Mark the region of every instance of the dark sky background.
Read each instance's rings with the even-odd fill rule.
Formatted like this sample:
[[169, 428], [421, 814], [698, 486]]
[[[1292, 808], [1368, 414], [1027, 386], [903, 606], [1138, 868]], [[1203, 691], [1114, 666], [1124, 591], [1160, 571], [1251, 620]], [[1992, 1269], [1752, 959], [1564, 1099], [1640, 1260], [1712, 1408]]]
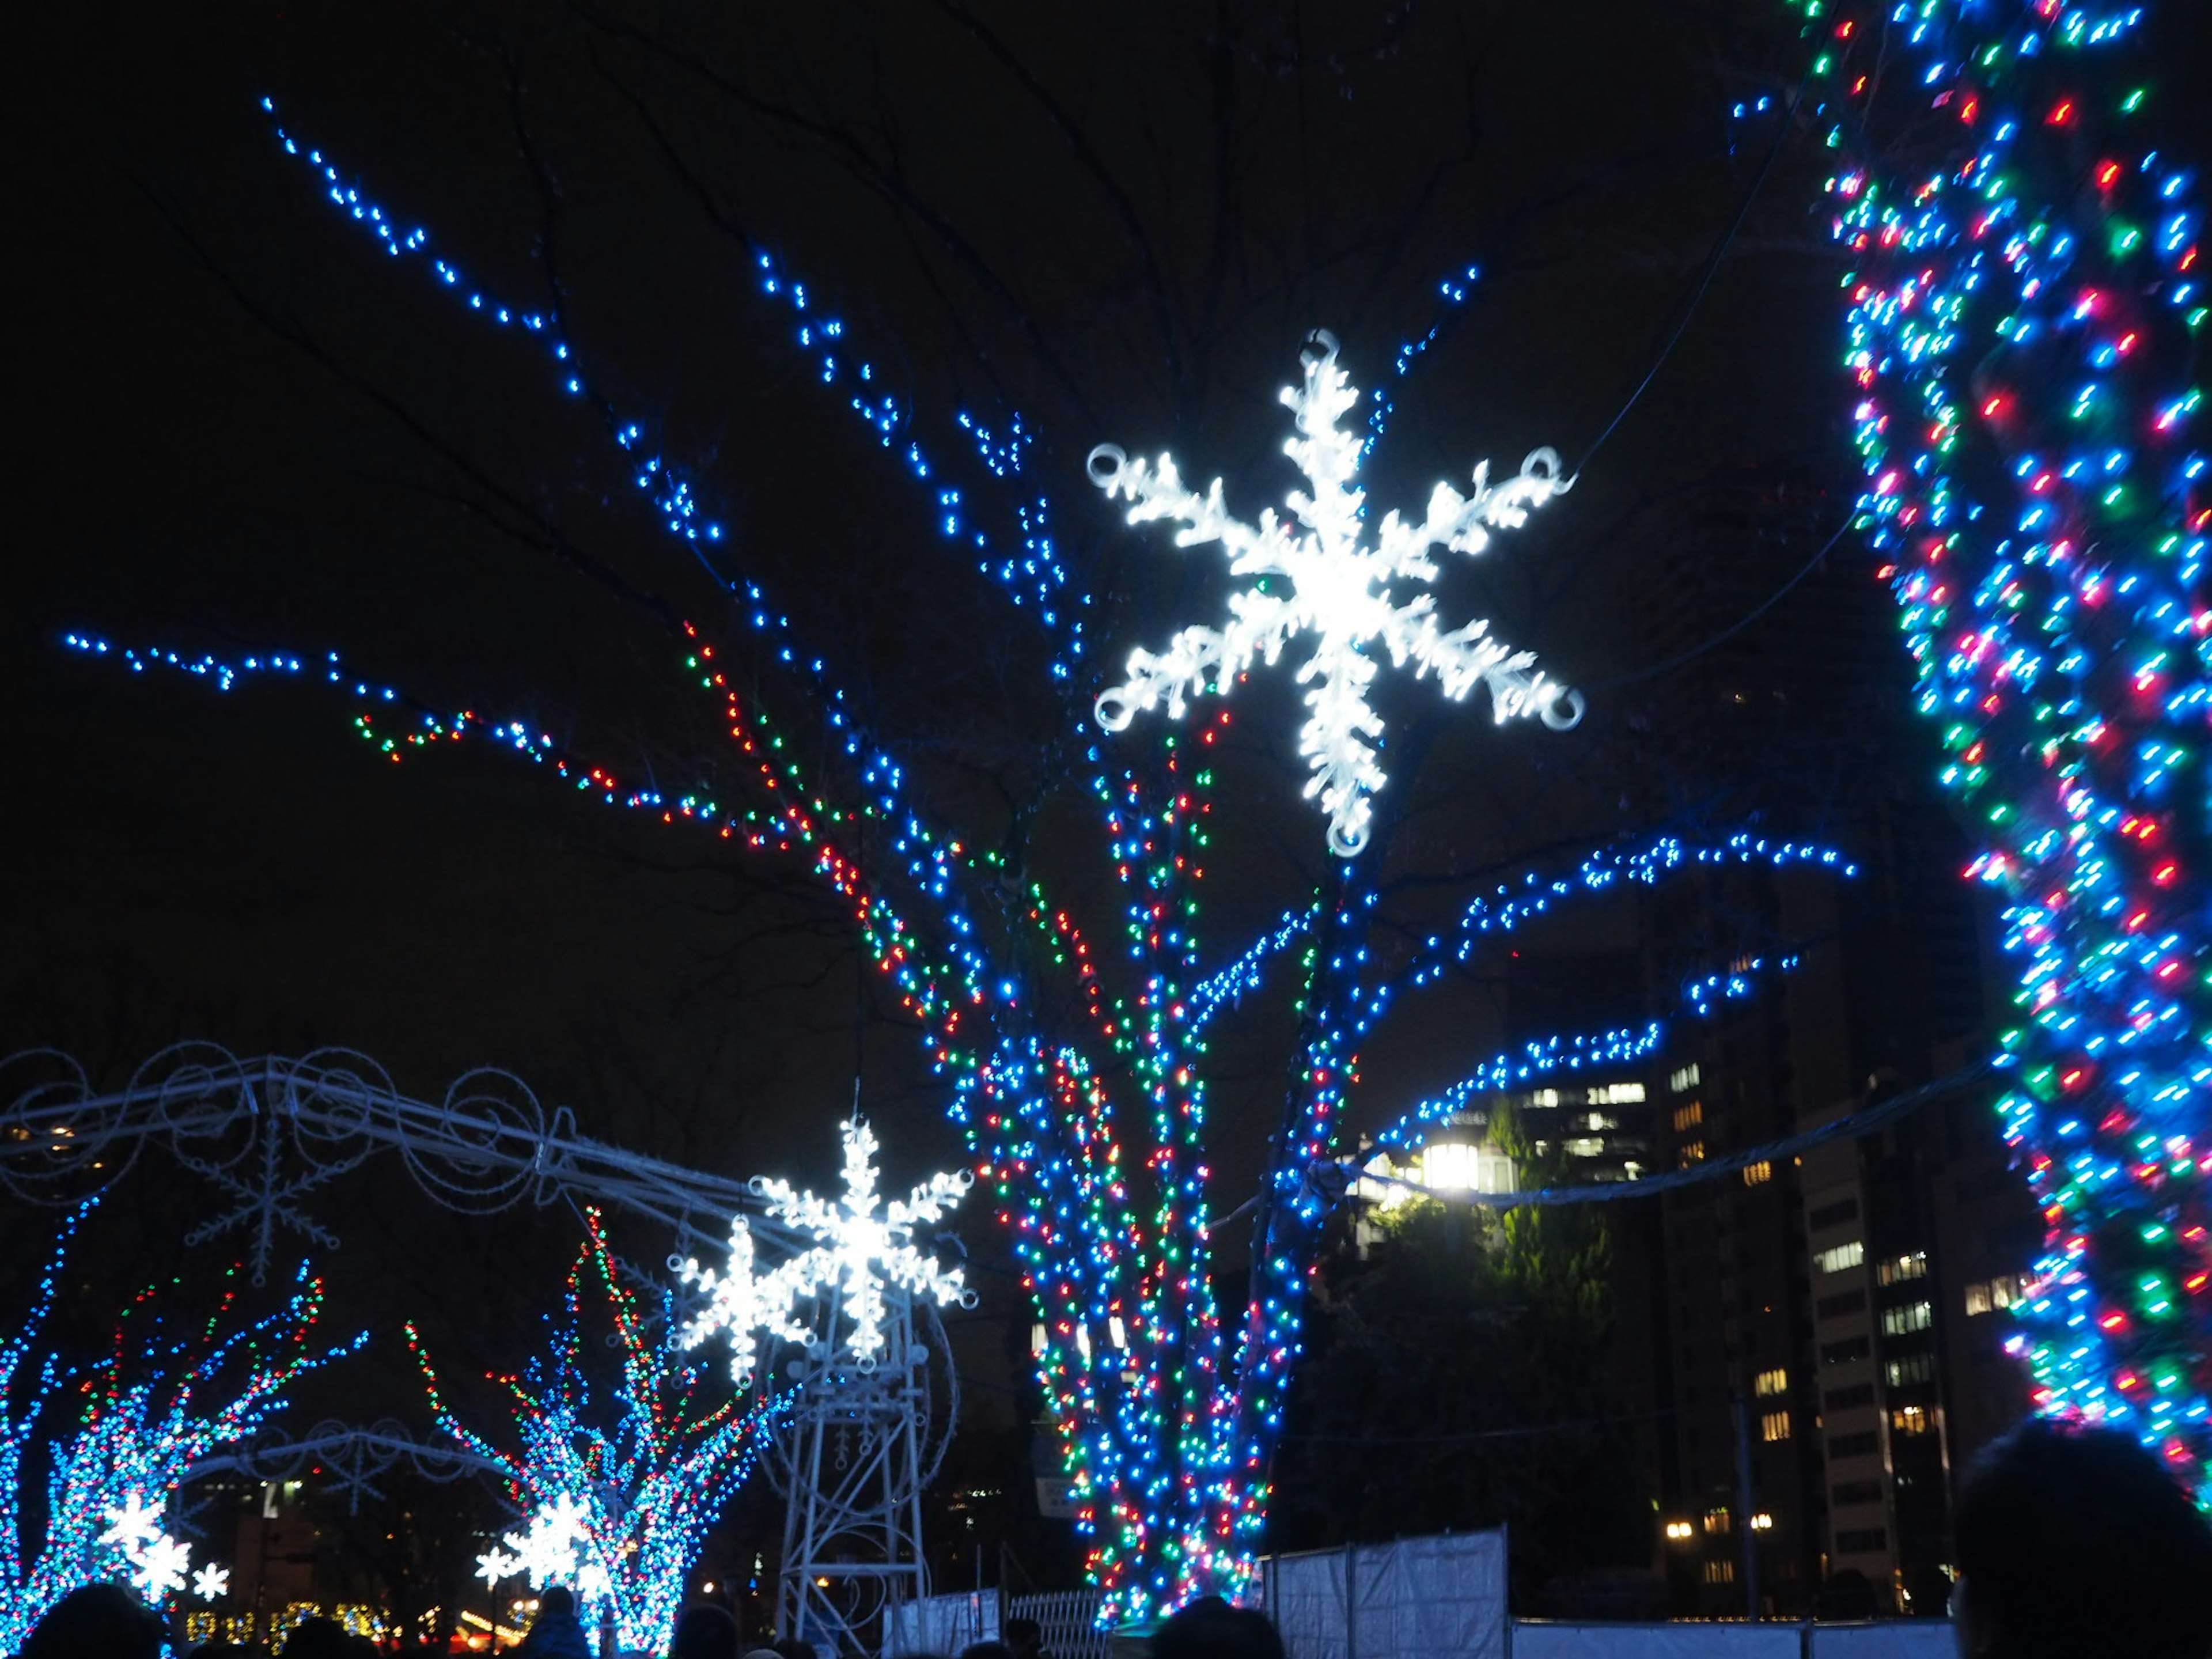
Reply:
[[[0, 700], [13, 750], [0, 787], [0, 1050], [51, 1043], [112, 1081], [167, 1041], [201, 1036], [243, 1053], [357, 1047], [424, 1095], [471, 1065], [508, 1066], [600, 1138], [721, 1171], [830, 1178], [866, 1000], [864, 1090], [900, 1182], [957, 1158], [913, 1043], [859, 975], [842, 913], [783, 867], [566, 799], [529, 769], [475, 745], [395, 768], [349, 736], [349, 706], [315, 691], [131, 677], [63, 651], [65, 629], [185, 651], [327, 650], [440, 706], [513, 714], [629, 773], [689, 788], [713, 737], [651, 616], [499, 528], [486, 478], [626, 580], [743, 649], [744, 629], [703, 574], [653, 529], [590, 416], [556, 396], [541, 356], [477, 322], [332, 212], [271, 137], [258, 98], [497, 292], [544, 301], [548, 221], [518, 131], [558, 193], [550, 244], [574, 333], [594, 377], [650, 422], [732, 533], [726, 568], [766, 582], [952, 820], [994, 833], [998, 783], [1024, 780], [1053, 718], [1024, 623], [929, 532], [927, 496], [811, 379], [728, 223], [784, 255], [882, 362], [935, 453], [959, 456], [950, 411], [1024, 411], [1072, 551], [1110, 599], [1094, 623], [1109, 661], [1219, 598], [1155, 538], [1121, 531], [1080, 477], [1083, 454], [1103, 439], [1228, 474], [1234, 503], [1280, 499], [1281, 386], [1306, 328], [1333, 327], [1362, 386], [1433, 319], [1435, 283], [1480, 262], [1486, 274], [1403, 396], [1370, 497], [1411, 505], [1486, 454], [1504, 468], [1540, 442], [1582, 456], [1644, 378], [1761, 167], [1776, 127], [1728, 119], [1734, 101], [1791, 92], [1797, 45], [1762, 0], [1525, 4], [750, 5], [395, 4], [37, 8], [12, 30], [13, 531], [0, 584]], [[1815, 194], [1822, 157], [1802, 132], [1784, 152], [1669, 359], [1571, 495], [1449, 590], [1582, 684], [1638, 671], [1634, 558], [1705, 481], [1747, 465], [1805, 473], [1848, 497], [1833, 273]], [[1638, 694], [1603, 697], [1571, 736], [1432, 718], [1399, 848], [1407, 871], [1474, 868], [1625, 825], [1621, 771]], [[1215, 956], [1304, 894], [1322, 865], [1320, 819], [1296, 800], [1289, 698], [1255, 684], [1223, 798]], [[421, 1303], [542, 1307], [516, 1253], [557, 1264], [574, 1230], [562, 1215], [422, 1234], [401, 1198], [348, 1220], [362, 1317], [381, 1325]], [[1379, 1105], [1449, 1080], [1499, 1035], [1480, 986], [1420, 1015], [1370, 1058]], [[1224, 1210], [1247, 1192], [1276, 1103], [1282, 1027], [1263, 1015], [1219, 1048]], [[170, 1253], [167, 1177], [117, 1213], [118, 1282]], [[1079, 798], [1043, 856], [1111, 937]], [[459, 1291], [419, 1260], [429, 1236], [493, 1286]], [[984, 1272], [997, 1249], [980, 1213], [963, 1226]], [[12, 1207], [0, 1239], [34, 1238], [43, 1222]]]

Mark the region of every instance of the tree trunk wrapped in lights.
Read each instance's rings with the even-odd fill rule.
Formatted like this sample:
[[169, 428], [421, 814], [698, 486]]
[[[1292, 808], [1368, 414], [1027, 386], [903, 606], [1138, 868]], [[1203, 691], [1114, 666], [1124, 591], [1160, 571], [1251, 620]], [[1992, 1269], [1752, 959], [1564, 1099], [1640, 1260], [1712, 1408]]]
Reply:
[[1835, 234], [1844, 251], [1854, 424], [1868, 478], [1862, 519], [1893, 585], [1925, 714], [1942, 729], [1949, 784], [1979, 837], [1969, 874], [1998, 892], [2018, 982], [1998, 1113], [2045, 1216], [2048, 1243], [2010, 1345], [2033, 1368], [2038, 1409], [2130, 1428], [2209, 1504], [2212, 1497], [2212, 955], [2208, 955], [2206, 727], [2212, 720], [2212, 604], [2205, 587], [2208, 512], [2200, 417], [2204, 293], [2197, 159], [2162, 149], [2146, 8], [2132, 0], [1799, 2], [1814, 54], [1812, 100], [1830, 134]]

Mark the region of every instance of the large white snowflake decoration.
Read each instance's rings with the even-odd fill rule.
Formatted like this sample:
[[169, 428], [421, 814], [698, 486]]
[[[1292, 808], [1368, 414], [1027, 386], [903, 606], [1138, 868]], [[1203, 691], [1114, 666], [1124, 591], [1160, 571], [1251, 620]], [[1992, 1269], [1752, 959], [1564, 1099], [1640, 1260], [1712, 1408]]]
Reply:
[[[520, 1571], [535, 1589], [556, 1583], [580, 1581], [579, 1546], [588, 1537], [588, 1511], [583, 1501], [569, 1494], [553, 1501], [542, 1504], [530, 1519], [526, 1532], [506, 1534], [501, 1540], [512, 1555], [500, 1557], [497, 1549], [479, 1559], [478, 1576], [491, 1575], [495, 1565], [505, 1564], [499, 1577]], [[488, 1583], [496, 1584], [497, 1577], [488, 1577]]]
[[819, 1348], [824, 1340], [816, 1327], [797, 1316], [801, 1305], [834, 1296], [842, 1347], [863, 1371], [872, 1370], [885, 1345], [886, 1286], [895, 1286], [917, 1297], [971, 1307], [975, 1300], [956, 1269], [940, 1268], [933, 1254], [915, 1245], [915, 1227], [938, 1220], [973, 1184], [969, 1173], [937, 1174], [904, 1200], [879, 1202], [876, 1137], [858, 1117], [844, 1127], [843, 1197], [830, 1201], [770, 1177], [754, 1182], [772, 1216], [816, 1242], [765, 1275], [755, 1273], [753, 1238], [743, 1217], [733, 1219], [728, 1267], [721, 1274], [687, 1259], [678, 1268], [679, 1279], [708, 1292], [708, 1304], [682, 1332], [685, 1346], [695, 1346], [718, 1331], [727, 1330], [732, 1343], [732, 1377], [741, 1386], [749, 1381], [757, 1364], [756, 1341], [763, 1335]]
[[142, 1595], [157, 1601], [184, 1588], [190, 1571], [190, 1547], [170, 1537], [160, 1523], [161, 1509], [149, 1503], [140, 1492], [126, 1492], [124, 1505], [102, 1511], [107, 1525], [99, 1541], [118, 1547], [128, 1565], [130, 1582]]
[[1428, 550], [1437, 544], [1472, 556], [1487, 547], [1492, 530], [1520, 528], [1532, 511], [1571, 487], [1555, 450], [1534, 450], [1516, 477], [1492, 484], [1486, 461], [1474, 469], [1472, 496], [1439, 483], [1420, 521], [1386, 514], [1368, 546], [1357, 478], [1364, 440], [1338, 424], [1360, 397], [1338, 364], [1334, 337], [1316, 331], [1301, 356], [1304, 383], [1280, 393], [1295, 415], [1297, 434], [1284, 445], [1311, 488], [1286, 496], [1291, 520], [1264, 511], [1256, 527], [1227, 514], [1218, 478], [1202, 497], [1184, 486], [1170, 456], [1149, 465], [1109, 444], [1091, 452], [1088, 474], [1109, 495], [1129, 500], [1128, 522], [1180, 521], [1177, 546], [1222, 544], [1233, 575], [1254, 580], [1231, 596], [1226, 627], [1182, 629], [1163, 653], [1134, 649], [1123, 682], [1097, 698], [1095, 717], [1106, 731], [1123, 730], [1139, 713], [1161, 705], [1179, 718], [1191, 696], [1225, 689], [1258, 660], [1273, 665], [1293, 635], [1312, 634], [1314, 650], [1297, 672], [1310, 713], [1299, 744], [1313, 771], [1304, 793], [1328, 813], [1331, 851], [1352, 857], [1369, 840], [1371, 796], [1387, 780], [1375, 757], [1383, 725], [1366, 698], [1379, 666], [1372, 647], [1386, 649], [1394, 665], [1435, 675], [1447, 697], [1461, 700], [1479, 683], [1487, 686], [1498, 720], [1534, 713], [1553, 729], [1568, 729], [1583, 717], [1583, 698], [1534, 668], [1535, 657], [1492, 639], [1482, 618], [1448, 631], [1437, 623], [1432, 593], [1393, 601], [1394, 583], [1432, 584], [1440, 572]]

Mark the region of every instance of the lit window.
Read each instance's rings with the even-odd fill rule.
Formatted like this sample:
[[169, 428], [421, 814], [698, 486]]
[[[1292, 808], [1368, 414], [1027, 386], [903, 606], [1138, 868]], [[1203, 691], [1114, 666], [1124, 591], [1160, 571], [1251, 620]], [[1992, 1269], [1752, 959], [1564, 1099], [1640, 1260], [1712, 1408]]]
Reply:
[[1504, 1192], [1515, 1190], [1515, 1176], [1510, 1159], [1493, 1146], [1457, 1142], [1437, 1142], [1424, 1147], [1414, 1160], [1414, 1179], [1420, 1184], [1437, 1190], [1463, 1192]]
[[1708, 1560], [1704, 1564], [1703, 1575], [1705, 1583], [1711, 1585], [1730, 1584], [1735, 1581], [1735, 1562], [1728, 1559]]
[[1764, 1414], [1761, 1422], [1762, 1440], [1768, 1443], [1790, 1439], [1791, 1432], [1791, 1418], [1788, 1411]]
[[1887, 1361], [1885, 1367], [1887, 1382], [1892, 1389], [1932, 1381], [1935, 1374], [1934, 1355], [1923, 1353]]
[[2023, 1297], [2028, 1282], [2024, 1277], [2014, 1275], [2000, 1275], [1991, 1279], [1970, 1285], [1966, 1289], [1966, 1311], [1971, 1316], [2010, 1307]]
[[1704, 1530], [1708, 1534], [1727, 1534], [1732, 1530], [1731, 1513], [1726, 1507], [1706, 1510], [1703, 1519]]
[[1699, 1064], [1693, 1062], [1688, 1066], [1676, 1070], [1670, 1074], [1668, 1085], [1671, 1092], [1680, 1094], [1698, 1086], [1702, 1079]]
[[1705, 1150], [1702, 1140], [1687, 1143], [1678, 1150], [1678, 1167], [1687, 1168], [1703, 1162], [1705, 1158]]
[[1687, 1131], [1703, 1123], [1702, 1102], [1693, 1100], [1676, 1109], [1672, 1118], [1674, 1127], [1679, 1133]]
[[1911, 1253], [1881, 1262], [1877, 1268], [1878, 1281], [1884, 1285], [1925, 1279], [1928, 1270], [1928, 1257], [1925, 1250]]
[[1763, 1160], [1747, 1166], [1741, 1172], [1744, 1185], [1753, 1186], [1765, 1183], [1771, 1180], [1772, 1168], [1770, 1161]]
[[1762, 1531], [1772, 1529], [1774, 1522], [1772, 1516], [1766, 1512], [1758, 1512], [1752, 1516], [1751, 1526], [1754, 1531]]
[[1567, 1138], [1563, 1143], [1564, 1151], [1570, 1157], [1592, 1158], [1602, 1156], [1606, 1149], [1606, 1143], [1601, 1138], [1593, 1137]]
[[1784, 1367], [1762, 1371], [1756, 1376], [1754, 1385], [1755, 1393], [1760, 1396], [1772, 1396], [1786, 1393], [1788, 1386], [1788, 1371]]
[[1815, 1273], [1835, 1273], [1862, 1265], [1864, 1260], [1864, 1246], [1862, 1241], [1852, 1242], [1814, 1253], [1812, 1259]]
[[1594, 1105], [1642, 1103], [1646, 1100], [1646, 1090], [1643, 1084], [1632, 1082], [1594, 1087], [1587, 1092], [1588, 1103]]
[[1532, 1092], [1529, 1103], [1532, 1107], [1547, 1109], [1558, 1107], [1560, 1103], [1559, 1091], [1553, 1089], [1540, 1089]]
[[1884, 1310], [1881, 1315], [1881, 1327], [1885, 1334], [1894, 1336], [1929, 1329], [1932, 1324], [1932, 1304], [1926, 1300]]
[[1891, 1425], [1893, 1432], [1901, 1436], [1918, 1436], [1929, 1433], [1934, 1425], [1929, 1407], [1917, 1405], [1894, 1408], [1891, 1413]]
[[1667, 1523], [1665, 1528], [1666, 1536], [1671, 1540], [1679, 1542], [1688, 1540], [1693, 1535], [1694, 1528], [1688, 1521], [1673, 1521]]

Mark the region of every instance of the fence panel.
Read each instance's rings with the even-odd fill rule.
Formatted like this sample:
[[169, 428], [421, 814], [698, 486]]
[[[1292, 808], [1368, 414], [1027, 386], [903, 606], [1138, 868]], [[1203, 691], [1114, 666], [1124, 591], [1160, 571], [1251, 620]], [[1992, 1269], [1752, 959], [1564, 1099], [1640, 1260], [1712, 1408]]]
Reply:
[[1954, 1659], [1957, 1650], [1952, 1626], [1948, 1620], [1925, 1620], [1854, 1626], [1815, 1626], [1810, 1648], [1811, 1659]]
[[1350, 1659], [1351, 1606], [1347, 1593], [1347, 1551], [1327, 1551], [1270, 1558], [1264, 1565], [1263, 1604], [1282, 1638], [1289, 1659]]
[[1281, 1633], [1290, 1659], [1504, 1659], [1505, 1652], [1505, 1539], [1502, 1530], [1423, 1537], [1270, 1559], [1263, 1564], [1263, 1605]]
[[1038, 1593], [1006, 1599], [1004, 1610], [1006, 1619], [1027, 1618], [1036, 1621], [1042, 1629], [1043, 1646], [1056, 1659], [1109, 1659], [1110, 1637], [1095, 1627], [1100, 1597], [1092, 1590]]
[[1655, 1625], [1516, 1622], [1512, 1629], [1510, 1659], [1802, 1659], [1803, 1637], [1799, 1626], [1705, 1623]]
[[993, 1591], [946, 1593], [902, 1604], [894, 1608], [886, 1653], [893, 1655], [956, 1655], [972, 1643], [1000, 1637], [999, 1595]]

